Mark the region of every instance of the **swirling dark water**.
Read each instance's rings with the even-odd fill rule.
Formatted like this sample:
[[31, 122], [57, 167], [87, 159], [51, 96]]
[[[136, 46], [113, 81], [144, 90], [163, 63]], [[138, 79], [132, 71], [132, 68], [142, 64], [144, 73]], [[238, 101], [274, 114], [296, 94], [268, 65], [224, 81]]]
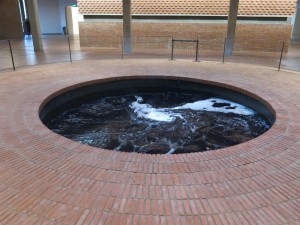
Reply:
[[263, 133], [270, 128], [271, 124], [259, 114], [254, 111], [239, 104], [222, 99], [209, 96], [179, 93], [141, 93], [121, 96], [105, 97], [98, 99], [64, 111], [48, 122], [47, 126], [52, 130], [57, 133], [75, 141], [92, 146], [106, 149], [129, 152], [135, 152], [153, 154], [171, 154], [186, 153], [212, 150], [232, 146], [247, 141], [256, 137]]

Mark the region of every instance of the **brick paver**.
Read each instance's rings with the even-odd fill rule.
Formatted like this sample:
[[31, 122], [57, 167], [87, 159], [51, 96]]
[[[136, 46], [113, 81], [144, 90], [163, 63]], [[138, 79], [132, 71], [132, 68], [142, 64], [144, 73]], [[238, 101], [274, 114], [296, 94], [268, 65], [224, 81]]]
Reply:
[[[198, 63], [185, 61], [149, 60], [114, 60], [112, 61], [92, 61], [72, 64], [56, 64], [21, 69], [15, 72], [0, 73], [0, 224], [119, 224], [238, 224], [300, 224], [300, 218], [300, 95], [300, 74], [246, 65], [205, 62]], [[259, 96], [271, 105], [276, 113], [276, 122], [270, 130], [253, 140], [228, 148], [208, 152], [177, 155], [147, 155], [103, 150], [77, 143], [55, 134], [43, 125], [39, 118], [39, 109], [44, 100], [58, 91], [74, 84], [106, 78], [138, 75], [181, 76], [233, 85]]]

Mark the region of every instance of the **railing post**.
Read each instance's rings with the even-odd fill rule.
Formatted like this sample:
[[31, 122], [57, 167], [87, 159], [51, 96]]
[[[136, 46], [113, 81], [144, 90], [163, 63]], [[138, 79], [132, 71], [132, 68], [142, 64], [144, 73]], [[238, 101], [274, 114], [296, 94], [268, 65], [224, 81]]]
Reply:
[[10, 40], [8, 40], [8, 42], [10, 50], [11, 58], [14, 71], [16, 70], [15, 67], [14, 59], [12, 49]]
[[199, 40], [197, 36], [196, 49], [196, 63], [198, 60], [198, 54]]
[[173, 58], [174, 54], [174, 40], [172, 36], [172, 47], [171, 56], [171, 60], [173, 60], [174, 56]]
[[283, 42], [281, 52], [279, 64], [278, 69], [278, 71], [280, 71], [281, 65], [283, 54], [283, 53], [285, 46], [285, 42]]
[[222, 62], [224, 65], [225, 59], [225, 55], [226, 43], [227, 39], [225, 38], [224, 42], [223, 51], [223, 57]]
[[124, 58], [124, 49], [123, 36], [121, 36], [121, 41], [122, 55], [122, 61]]
[[72, 64], [72, 56], [71, 52], [70, 39], [68, 35], [68, 41], [69, 53], [70, 61]]

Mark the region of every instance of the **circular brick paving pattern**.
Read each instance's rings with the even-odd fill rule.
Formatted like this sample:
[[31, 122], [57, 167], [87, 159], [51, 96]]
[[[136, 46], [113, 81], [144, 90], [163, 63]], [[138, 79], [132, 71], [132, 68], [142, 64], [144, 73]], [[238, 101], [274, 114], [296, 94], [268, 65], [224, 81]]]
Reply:
[[[0, 74], [0, 224], [162, 224], [300, 224], [300, 216], [300, 74], [237, 64], [222, 64], [210, 62], [180, 62], [148, 60], [92, 61], [72, 64], [58, 64], [27, 68]], [[83, 82], [93, 82], [100, 79], [124, 76], [154, 76], [180, 76], [221, 83], [239, 88], [258, 95], [272, 106], [276, 114], [276, 122], [270, 130], [253, 140], [228, 148], [208, 152], [176, 155], [150, 155], [103, 150], [80, 144], [55, 134], [43, 125], [39, 118], [39, 110], [45, 99], [61, 90]]]

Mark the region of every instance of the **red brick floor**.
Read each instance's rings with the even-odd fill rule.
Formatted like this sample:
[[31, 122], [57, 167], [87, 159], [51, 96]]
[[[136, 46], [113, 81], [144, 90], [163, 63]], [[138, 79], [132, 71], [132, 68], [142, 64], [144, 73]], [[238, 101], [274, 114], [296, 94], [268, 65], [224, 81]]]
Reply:
[[[72, 64], [56, 64], [24, 68], [17, 71], [0, 73], [0, 224], [108, 224], [171, 224], [237, 224], [300, 224], [300, 73], [295, 73], [240, 64], [157, 60], [114, 60], [110, 61], [89, 61]], [[50, 131], [40, 121], [38, 113], [41, 104], [50, 95], [59, 90], [78, 83], [111, 77], [133, 75], [184, 76], [234, 85], [260, 96], [272, 105], [276, 113], [276, 121], [272, 128], [258, 138], [233, 147], [208, 152], [177, 155], [148, 155], [118, 152], [99, 149], [73, 142]]]

